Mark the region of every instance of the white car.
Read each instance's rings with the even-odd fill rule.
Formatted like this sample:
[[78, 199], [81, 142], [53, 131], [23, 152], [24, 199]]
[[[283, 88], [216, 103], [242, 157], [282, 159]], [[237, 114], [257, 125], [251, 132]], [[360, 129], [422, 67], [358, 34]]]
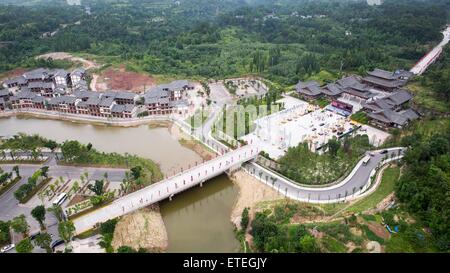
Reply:
[[7, 245], [1, 248], [0, 251], [2, 253], [4, 253], [10, 250], [15, 248], [15, 244], [10, 244], [8, 245]]

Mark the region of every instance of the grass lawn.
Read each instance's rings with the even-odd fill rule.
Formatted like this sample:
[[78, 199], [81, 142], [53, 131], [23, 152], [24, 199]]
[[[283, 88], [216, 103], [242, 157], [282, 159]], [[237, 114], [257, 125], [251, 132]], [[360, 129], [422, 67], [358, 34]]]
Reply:
[[363, 153], [371, 148], [367, 135], [358, 135], [353, 137], [348, 138], [346, 146], [343, 143], [334, 156], [327, 152], [323, 154], [319, 154], [311, 151], [306, 143], [301, 143], [296, 147], [290, 147], [285, 155], [278, 160], [280, 167], [279, 172], [285, 176], [301, 184], [314, 185], [322, 185], [334, 182], [348, 174], [360, 159]]
[[325, 248], [326, 252], [335, 253], [345, 253], [347, 250], [346, 246], [341, 242], [331, 237], [327, 236], [324, 236], [320, 241], [321, 243], [323, 248]]
[[450, 105], [443, 100], [436, 97], [435, 93], [429, 88], [424, 87], [418, 82], [413, 82], [408, 84], [406, 88], [411, 91], [414, 95], [414, 102], [421, 107], [444, 113], [449, 112]]
[[426, 136], [430, 136], [437, 133], [441, 133], [446, 131], [450, 129], [450, 119], [446, 118], [441, 118], [437, 119], [422, 119], [415, 122], [411, 124], [411, 125], [408, 129], [408, 131], [412, 132], [416, 132], [422, 134]]
[[382, 180], [378, 188], [372, 194], [365, 198], [357, 202], [353, 205], [348, 208], [347, 211], [354, 212], [361, 212], [365, 211], [374, 207], [379, 203], [387, 196], [394, 191], [394, 186], [399, 177], [400, 173], [399, 167], [388, 167], [383, 174]]
[[318, 82], [323, 85], [324, 84], [335, 81], [336, 80], [339, 78], [338, 76], [325, 70], [321, 70], [320, 72], [311, 76], [306, 79], [306, 81], [314, 80]]
[[312, 103], [319, 106], [319, 107], [323, 108], [330, 104], [331, 102], [331, 101], [325, 98], [320, 98], [313, 100]]
[[362, 111], [359, 111], [354, 114], [350, 116], [350, 119], [357, 122], [364, 124], [367, 124], [369, 120], [366, 113]]

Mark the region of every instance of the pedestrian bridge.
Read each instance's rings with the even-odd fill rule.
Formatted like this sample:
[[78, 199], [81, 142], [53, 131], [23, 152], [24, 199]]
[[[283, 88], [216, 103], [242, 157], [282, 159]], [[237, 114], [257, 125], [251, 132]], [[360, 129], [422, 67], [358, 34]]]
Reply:
[[77, 235], [93, 228], [97, 223], [101, 223], [121, 216], [163, 200], [197, 185], [201, 185], [208, 180], [225, 172], [240, 167], [241, 164], [255, 159], [259, 152], [257, 147], [252, 145], [247, 145], [240, 148], [222, 155], [161, 181], [148, 186], [142, 189], [119, 198], [107, 205], [77, 218], [73, 219]]

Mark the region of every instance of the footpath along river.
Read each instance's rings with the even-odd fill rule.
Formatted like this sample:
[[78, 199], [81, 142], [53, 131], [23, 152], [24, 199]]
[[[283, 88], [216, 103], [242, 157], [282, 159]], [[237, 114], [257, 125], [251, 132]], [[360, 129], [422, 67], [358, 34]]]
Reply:
[[[201, 161], [201, 157], [193, 151], [181, 145], [175, 137], [171, 135], [167, 128], [155, 128], [144, 126], [126, 128], [86, 124], [44, 119], [10, 117], [12, 118], [0, 119], [0, 136], [9, 136], [22, 132], [28, 134], [38, 134], [44, 137], [61, 142], [68, 140], [77, 140], [84, 144], [91, 143], [98, 151], [135, 154], [152, 160], [160, 165], [162, 171], [168, 175]], [[226, 176], [222, 175], [204, 184], [202, 188], [197, 187], [174, 197], [172, 201], [165, 201], [160, 204], [161, 213], [167, 230], [169, 242], [168, 252], [234, 252], [239, 250], [239, 244], [234, 235], [230, 217], [231, 211], [238, 194], [237, 188]]]

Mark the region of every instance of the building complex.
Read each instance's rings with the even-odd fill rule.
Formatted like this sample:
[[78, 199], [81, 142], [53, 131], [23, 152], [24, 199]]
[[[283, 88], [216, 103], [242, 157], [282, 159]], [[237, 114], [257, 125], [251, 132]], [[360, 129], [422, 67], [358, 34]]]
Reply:
[[335, 110], [347, 116], [353, 113], [353, 105], [344, 102], [343, 98], [357, 103], [367, 115], [370, 124], [384, 129], [391, 128], [401, 128], [419, 117], [418, 113], [407, 106], [413, 95], [403, 88], [413, 75], [410, 71], [400, 70], [393, 72], [378, 69], [367, 72], [367, 76], [363, 77], [352, 75], [344, 77], [333, 83], [322, 86], [316, 81], [299, 82], [294, 88], [298, 96], [306, 100], [315, 100], [321, 98], [326, 98], [332, 100], [331, 105], [326, 109]]
[[24, 73], [20, 76], [4, 81], [0, 90], [0, 111], [27, 109], [37, 109], [70, 114], [109, 118], [132, 118], [138, 116], [176, 114], [185, 114], [188, 109], [188, 102], [184, 97], [184, 91], [195, 88], [186, 80], [179, 80], [153, 87], [140, 94], [124, 91], [118, 91], [94, 92], [89, 90], [87, 82], [86, 70], [79, 68], [71, 72], [61, 69], [52, 70], [41, 68]]

